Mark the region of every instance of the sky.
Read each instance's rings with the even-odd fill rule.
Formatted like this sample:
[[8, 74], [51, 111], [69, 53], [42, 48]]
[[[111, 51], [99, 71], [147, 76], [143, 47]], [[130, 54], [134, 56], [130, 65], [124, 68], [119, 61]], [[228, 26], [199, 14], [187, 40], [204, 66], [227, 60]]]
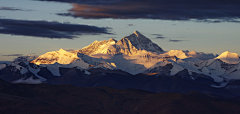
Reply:
[[225, 51], [235, 52], [240, 55], [240, 20], [240, 3], [235, 0], [87, 0], [20, 0], [0, 0], [0, 61], [11, 61], [18, 56], [35, 55], [40, 55], [50, 51], [54, 51], [62, 48], [66, 50], [75, 50], [80, 49], [90, 44], [96, 40], [100, 41], [112, 38], [118, 40], [133, 33], [136, 30], [143, 34], [161, 47], [164, 51], [175, 50], [185, 50], [216, 54], [220, 54]]

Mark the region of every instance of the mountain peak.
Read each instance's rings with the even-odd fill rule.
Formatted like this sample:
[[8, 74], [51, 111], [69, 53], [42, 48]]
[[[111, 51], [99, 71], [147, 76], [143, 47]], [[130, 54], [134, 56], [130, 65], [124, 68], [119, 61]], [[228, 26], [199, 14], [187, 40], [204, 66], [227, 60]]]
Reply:
[[228, 51], [226, 51], [224, 52], [216, 58], [219, 58], [217, 59], [226, 58], [235, 58], [239, 59], [239, 55], [236, 53], [232, 53]]
[[121, 39], [121, 40], [116, 43], [118, 44], [130, 46], [133, 46], [135, 49], [132, 50], [144, 50], [148, 51], [155, 52], [159, 53], [163, 51], [157, 44], [153, 43], [150, 39], [146, 37], [136, 30], [135, 32], [134, 30], [134, 33]]
[[117, 53], [113, 50], [116, 50], [115, 47], [116, 49], [115, 45], [117, 41], [114, 39], [112, 38], [110, 39], [106, 41], [107, 40], [99, 41], [95, 41], [91, 44], [79, 50], [79, 52], [87, 55], [96, 54], [100, 53], [103, 54], [115, 54]]
[[112, 38], [106, 41], [107, 40], [101, 41], [96, 41], [91, 44], [90, 45], [85, 47], [78, 51], [81, 53], [89, 55], [98, 54], [112, 54], [110, 55], [121, 54], [132, 55], [138, 53], [138, 51], [142, 50], [154, 52], [159, 53], [163, 51], [158, 45], [154, 43], [139, 32], [137, 31], [133, 31], [135, 32], [130, 35], [125, 37], [118, 41]]
[[67, 51], [61, 48], [62, 49], [60, 49], [57, 51], [48, 52], [42, 55], [41, 55], [37, 58], [30, 62], [33, 63], [34, 63], [38, 65], [43, 64], [53, 64], [57, 62], [57, 63], [64, 64], [69, 64], [73, 62], [74, 60], [79, 59], [76, 53], [67, 52]]
[[57, 51], [57, 52], [62, 53], [66, 53], [67, 51], [62, 48]]
[[107, 41], [113, 42], [117, 42], [118, 41], [112, 38], [111, 38]]
[[224, 62], [234, 64], [239, 63], [240, 61], [239, 55], [236, 53], [232, 53], [228, 51], [226, 51], [224, 52], [215, 59], [219, 59], [223, 61]]
[[175, 56], [181, 59], [183, 59], [188, 58], [186, 54], [186, 53], [181, 50], [170, 50], [168, 53], [169, 56]]
[[141, 33], [136, 30], [135, 29], [134, 34], [138, 37], [143, 34], [141, 34]]

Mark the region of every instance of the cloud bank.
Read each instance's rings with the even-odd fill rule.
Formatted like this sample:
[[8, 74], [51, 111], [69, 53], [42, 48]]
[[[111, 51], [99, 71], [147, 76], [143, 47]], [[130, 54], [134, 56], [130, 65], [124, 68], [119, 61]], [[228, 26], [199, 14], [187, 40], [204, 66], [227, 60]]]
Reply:
[[22, 10], [17, 8], [11, 7], [0, 7], [0, 10], [9, 10], [11, 11]]
[[8, 55], [1, 55], [4, 56], [22, 56], [24, 54], [10, 54]]
[[[93, 18], [97, 19], [102, 18], [116, 18], [124, 19], [141, 18], [154, 19], [175, 20], [187, 20], [194, 19], [199, 20], [205, 22], [219, 22], [223, 21], [240, 22], [235, 20], [240, 18], [240, 1], [236, 0], [97, 0], [99, 1], [93, 0], [87, 0], [89, 1], [81, 0], [39, 0], [42, 1], [54, 1], [61, 2], [72, 3], [73, 8], [69, 10], [69, 13], [61, 13], [58, 15], [72, 16], [76, 17], [89, 18]], [[214, 21], [210, 21], [211, 19], [215, 19]]]
[[4, 10], [13, 11], [33, 11], [31, 10], [26, 10], [13, 7], [0, 7], [0, 10]]
[[189, 40], [171, 40], [170, 38], [169, 42], [178, 42], [187, 41]]
[[77, 38], [79, 34], [80, 35], [88, 35], [107, 34], [112, 34], [110, 33], [109, 32], [110, 28], [106, 27], [100, 27], [87, 25], [73, 24], [56, 22], [40, 21], [21, 20], [7, 19], [0, 19], [0, 33], [2, 34], [21, 35], [26, 36], [30, 36], [46, 38], [51, 38], [66, 39], [70, 39]]
[[160, 34], [150, 34], [157, 37], [154, 38], [157, 39], [165, 39], [167, 37], [164, 37]]

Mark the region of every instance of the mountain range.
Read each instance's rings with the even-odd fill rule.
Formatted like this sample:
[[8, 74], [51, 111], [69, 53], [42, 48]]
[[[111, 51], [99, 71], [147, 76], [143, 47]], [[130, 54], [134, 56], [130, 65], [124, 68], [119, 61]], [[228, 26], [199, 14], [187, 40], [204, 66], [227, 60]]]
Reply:
[[192, 91], [196, 91], [207, 94], [219, 97], [236, 98], [240, 95], [240, 59], [238, 54], [229, 52], [227, 51], [218, 56], [211, 54], [206, 54], [201, 52], [191, 51], [175, 50], [165, 51], [160, 47], [149, 39], [137, 31], [136, 31], [128, 36], [124, 37], [118, 41], [112, 38], [106, 41], [95, 41], [91, 44], [81, 49], [69, 52], [63, 49], [49, 52], [39, 56], [22, 56], [17, 58], [9, 64], [0, 64], [0, 79], [14, 83], [20, 83], [37, 84], [44, 83], [57, 85], [66, 84], [70, 84], [81, 87], [95, 87], [106, 86], [121, 89], [139, 89], [157, 93], [159, 92], [188, 93]]

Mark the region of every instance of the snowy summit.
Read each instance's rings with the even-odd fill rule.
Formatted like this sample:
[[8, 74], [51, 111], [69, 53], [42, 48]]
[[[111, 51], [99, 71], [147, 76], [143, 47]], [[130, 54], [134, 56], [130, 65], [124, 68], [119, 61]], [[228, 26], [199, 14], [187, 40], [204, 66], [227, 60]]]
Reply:
[[130, 35], [125, 37], [118, 41], [112, 38], [107, 41], [106, 40], [102, 41], [96, 41], [80, 50], [78, 51], [81, 53], [89, 55], [98, 54], [112, 54], [110, 55], [120, 54], [133, 55], [137, 53], [142, 50], [154, 52], [159, 53], [163, 51], [158, 45], [154, 43], [139, 32], [137, 31], [133, 31], [135, 32]]
[[34, 63], [38, 65], [43, 64], [53, 64], [57, 62], [57, 63], [62, 64], [69, 64], [73, 62], [74, 60], [79, 59], [76, 53], [67, 52], [67, 51], [61, 48], [60, 50], [56, 51], [48, 52], [42, 55], [35, 59], [36, 60], [31, 61], [31, 63]]
[[235, 64], [240, 62], [240, 59], [238, 54], [229, 52], [230, 51], [226, 51], [224, 52], [215, 59], [219, 59], [223, 61], [224, 62], [232, 64]]

